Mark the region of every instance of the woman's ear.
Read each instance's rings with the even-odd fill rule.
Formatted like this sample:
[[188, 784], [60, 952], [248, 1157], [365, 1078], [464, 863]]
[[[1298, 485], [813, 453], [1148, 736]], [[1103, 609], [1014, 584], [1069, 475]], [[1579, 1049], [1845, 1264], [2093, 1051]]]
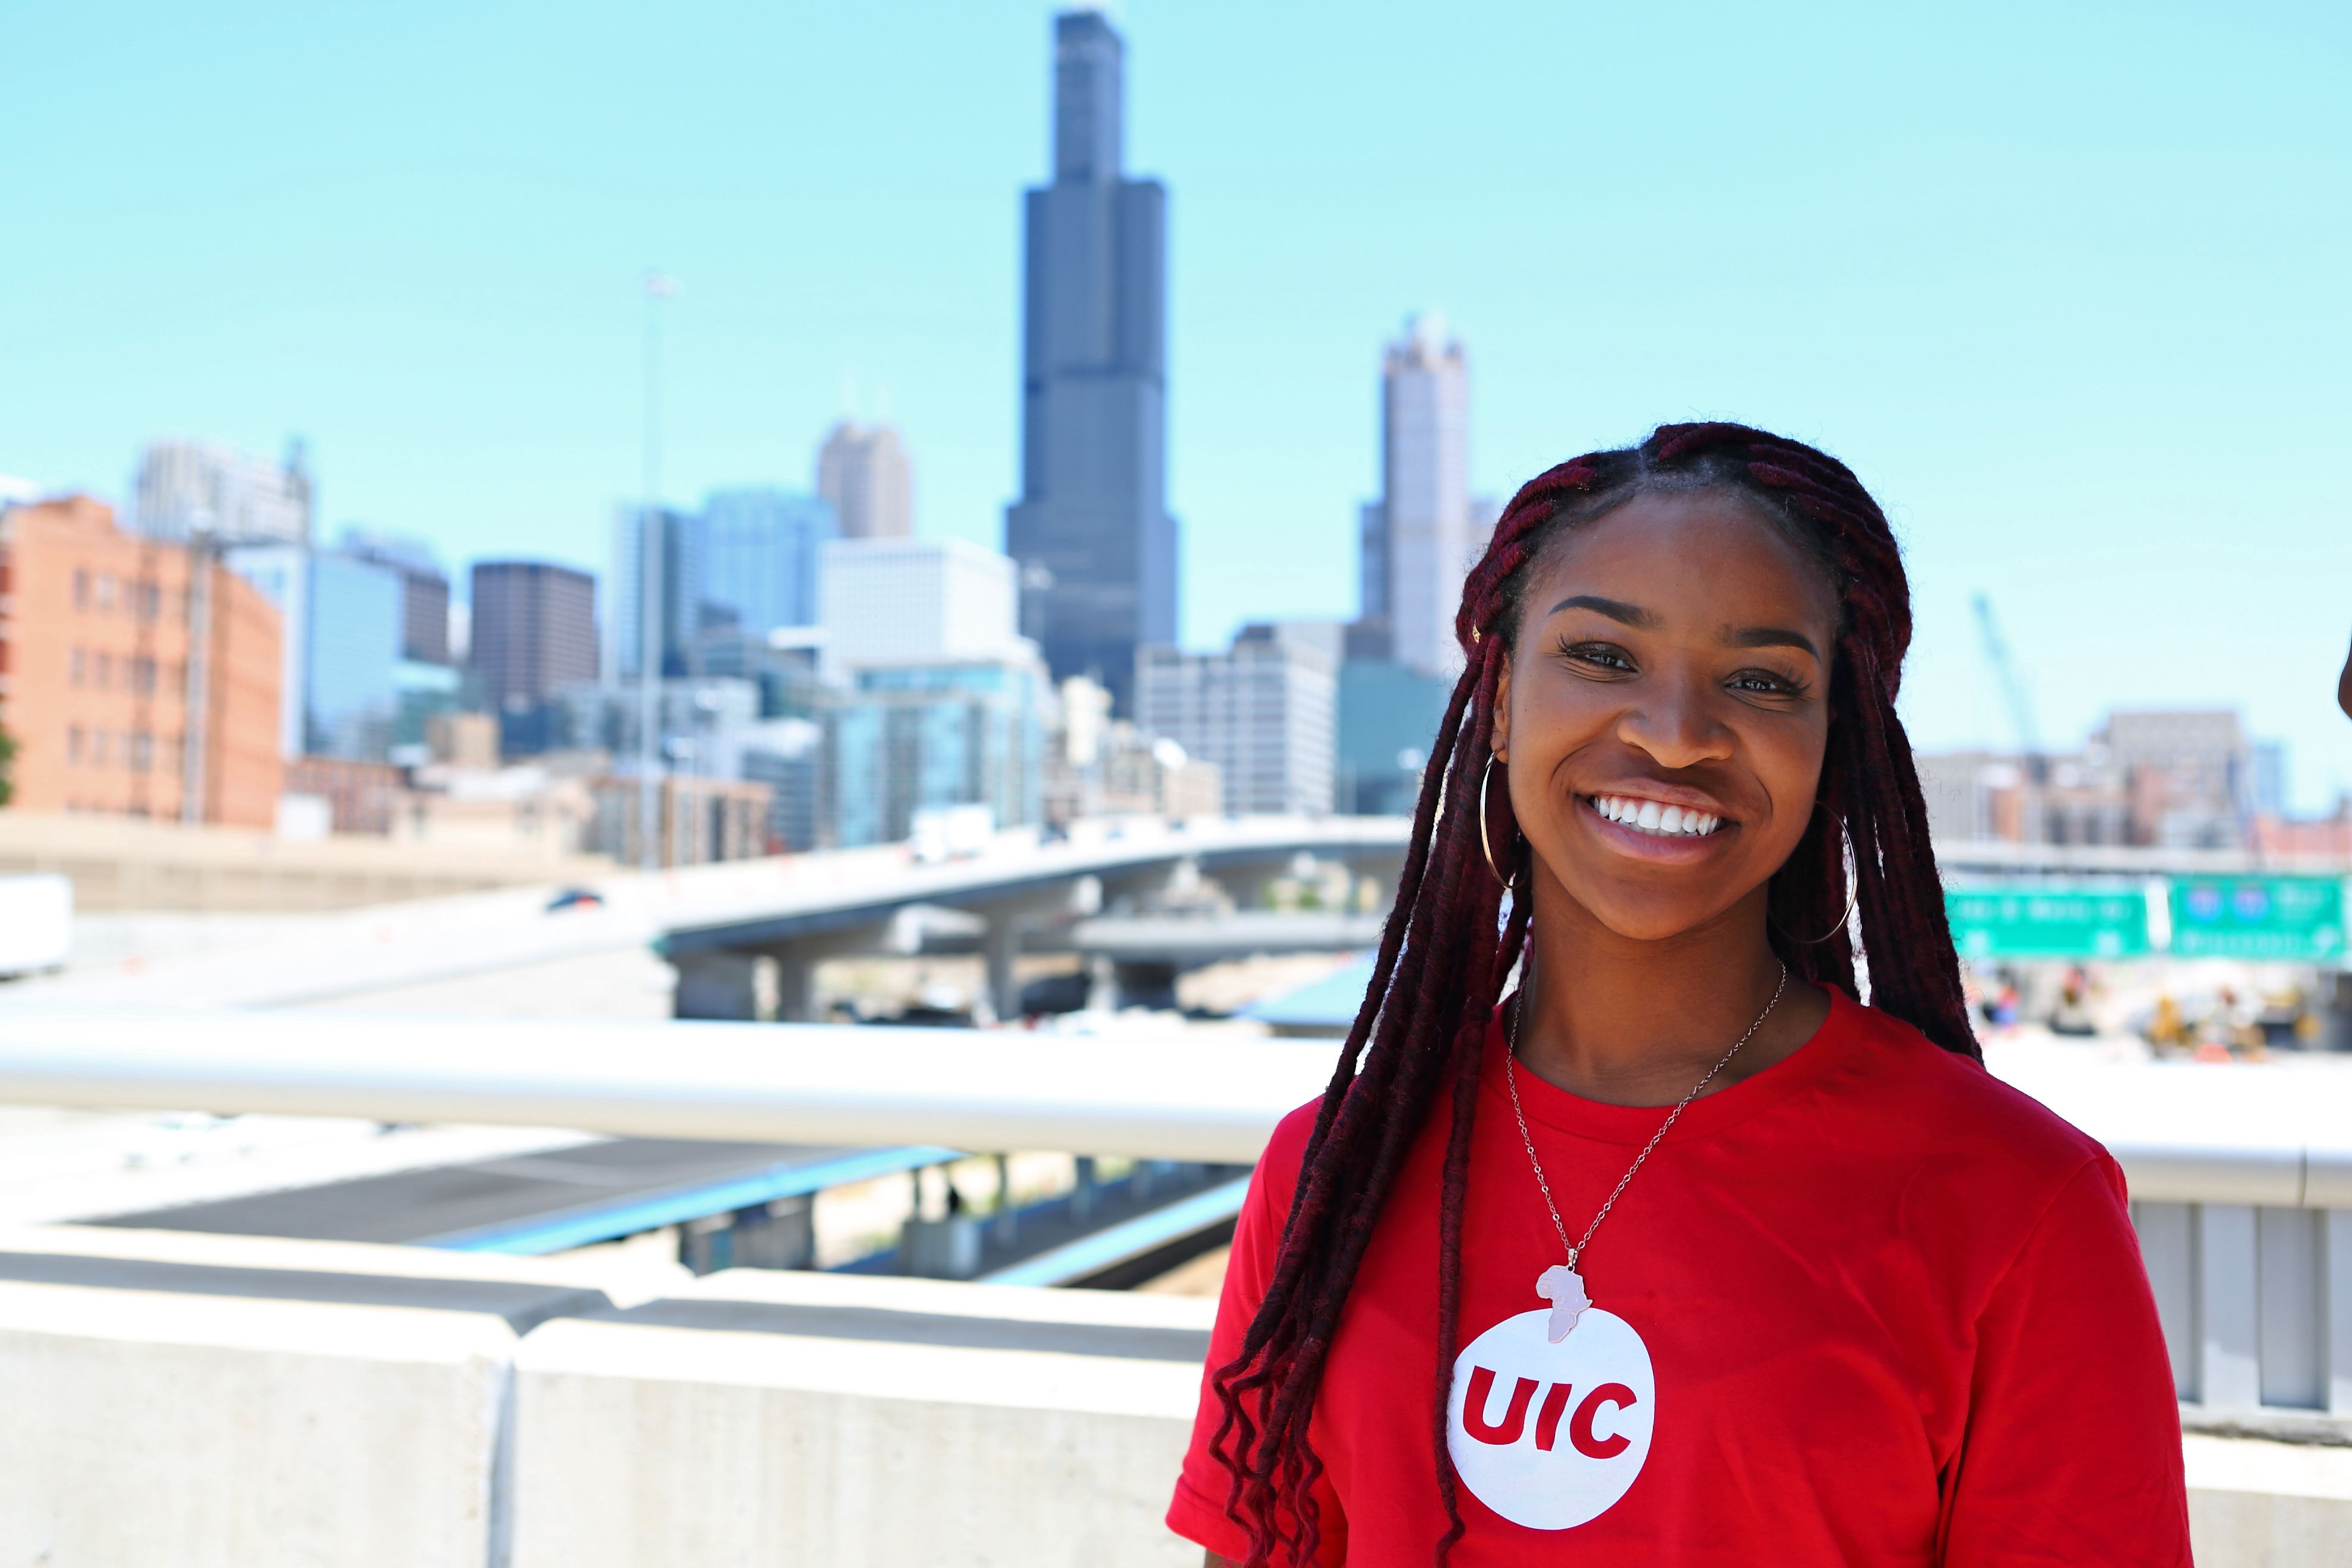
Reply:
[[1495, 700], [1495, 714], [1492, 728], [1491, 750], [1498, 759], [1507, 763], [1510, 712], [1511, 666], [1507, 651], [1499, 669]]

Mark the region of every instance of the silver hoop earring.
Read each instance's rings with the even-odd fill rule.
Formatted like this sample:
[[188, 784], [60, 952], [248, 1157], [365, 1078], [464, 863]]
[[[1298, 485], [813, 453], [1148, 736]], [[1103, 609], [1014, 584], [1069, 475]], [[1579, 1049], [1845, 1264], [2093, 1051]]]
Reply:
[[1853, 861], [1854, 874], [1845, 877], [1849, 884], [1849, 902], [1843, 914], [1834, 925], [1820, 936], [1811, 939], [1798, 939], [1775, 922], [1772, 928], [1794, 944], [1808, 946], [1828, 942], [1849, 928], [1858, 903], [1859, 883], [1859, 861], [1853, 848], [1849, 827], [1843, 814], [1832, 812], [1840, 827], [1843, 854], [1842, 862]]
[[1482, 853], [1492, 874], [1507, 889], [1513, 885], [1513, 879], [1499, 869], [1491, 850], [1491, 837], [1488, 826], [1488, 796], [1492, 770], [1498, 757], [1491, 750], [1481, 775], [1479, 807], [1479, 827]]

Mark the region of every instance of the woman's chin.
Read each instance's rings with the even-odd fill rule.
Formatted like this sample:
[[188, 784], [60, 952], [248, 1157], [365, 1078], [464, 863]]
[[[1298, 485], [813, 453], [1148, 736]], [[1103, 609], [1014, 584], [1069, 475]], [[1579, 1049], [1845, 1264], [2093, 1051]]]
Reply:
[[1620, 940], [1641, 942], [1668, 942], [1715, 928], [1742, 901], [1738, 890], [1727, 899], [1723, 880], [1710, 876], [1704, 886], [1680, 890], [1623, 886], [1624, 879], [1600, 875], [1577, 875], [1579, 868], [1570, 868], [1570, 875], [1552, 878], [1586, 918]]

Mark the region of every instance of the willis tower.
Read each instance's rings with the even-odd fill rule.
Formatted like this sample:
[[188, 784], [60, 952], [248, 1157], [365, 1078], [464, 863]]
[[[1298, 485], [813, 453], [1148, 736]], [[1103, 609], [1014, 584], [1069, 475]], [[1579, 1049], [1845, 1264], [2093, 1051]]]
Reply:
[[1177, 640], [1177, 526], [1165, 507], [1165, 189], [1157, 182], [1123, 178], [1123, 40], [1099, 12], [1076, 9], [1055, 17], [1052, 183], [1026, 192], [1022, 498], [1006, 510], [1006, 551], [1021, 567], [1023, 631], [1039, 641], [1055, 679], [1090, 675], [1112, 690], [1118, 711], [1131, 713], [1136, 647]]

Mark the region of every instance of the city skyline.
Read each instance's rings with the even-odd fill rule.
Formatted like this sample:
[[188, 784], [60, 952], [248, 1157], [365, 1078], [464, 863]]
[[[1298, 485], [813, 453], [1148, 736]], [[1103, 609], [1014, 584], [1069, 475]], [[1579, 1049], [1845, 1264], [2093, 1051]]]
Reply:
[[[2053, 736], [2085, 733], [2106, 706], [2240, 705], [2254, 734], [2288, 741], [2303, 807], [2352, 783], [2352, 743], [2326, 689], [2343, 647], [2352, 484], [2312, 460], [2344, 421], [2346, 215], [2306, 198], [2345, 158], [2347, 130], [2323, 83], [2347, 23], [2315, 9], [2115, 31], [2020, 11], [1931, 21], [1829, 10], [1773, 26], [1727, 12], [1697, 25], [1517, 11], [1328, 28], [1310, 18], [1139, 5], [1119, 14], [1130, 45], [1131, 165], [1172, 187], [1171, 509], [1187, 521], [1185, 644], [1213, 647], [1246, 620], [1353, 611], [1355, 503], [1377, 486], [1376, 355], [1405, 310], [1445, 307], [1478, 360], [1473, 488], [1500, 496], [1557, 458], [1691, 414], [1742, 416], [1828, 445], [1886, 497], [1911, 544], [1920, 618], [1906, 713], [1923, 749], [2009, 740], [1968, 607], [1992, 594]], [[728, 484], [800, 482], [847, 362], [887, 378], [925, 479], [918, 531], [996, 543], [997, 507], [1016, 493], [1018, 188], [1035, 174], [1048, 10], [935, 16], [886, 8], [819, 19], [698, 12], [647, 42], [600, 15], [502, 14], [461, 60], [431, 13], [115, 36], [93, 18], [42, 15], [17, 27], [31, 58], [108, 60], [107, 92], [68, 94], [73, 70], [35, 72], [7, 171], [25, 222], [73, 241], [0, 259], [0, 471], [117, 500], [140, 443], [178, 430], [267, 454], [310, 436], [324, 535], [352, 521], [430, 534], [455, 574], [481, 553], [543, 555], [601, 568], [602, 519], [635, 488], [636, 274], [650, 260], [676, 272], [666, 468], [674, 502]], [[753, 111], [730, 85], [778, 53], [824, 68]], [[1364, 85], [1405, 75], [1430, 85], [1428, 113], [1389, 116]], [[421, 123], [380, 89], [412, 78], [453, 110]], [[476, 78], [552, 37], [564, 68]], [[1564, 97], [1556, 67], [1576, 58], [1622, 62]], [[623, 111], [611, 107], [645, 75], [658, 91]], [[239, 98], [219, 83], [267, 79], [284, 89]], [[841, 143], [862, 150], [836, 174], [818, 155]], [[752, 169], [774, 195], [741, 204]]]

